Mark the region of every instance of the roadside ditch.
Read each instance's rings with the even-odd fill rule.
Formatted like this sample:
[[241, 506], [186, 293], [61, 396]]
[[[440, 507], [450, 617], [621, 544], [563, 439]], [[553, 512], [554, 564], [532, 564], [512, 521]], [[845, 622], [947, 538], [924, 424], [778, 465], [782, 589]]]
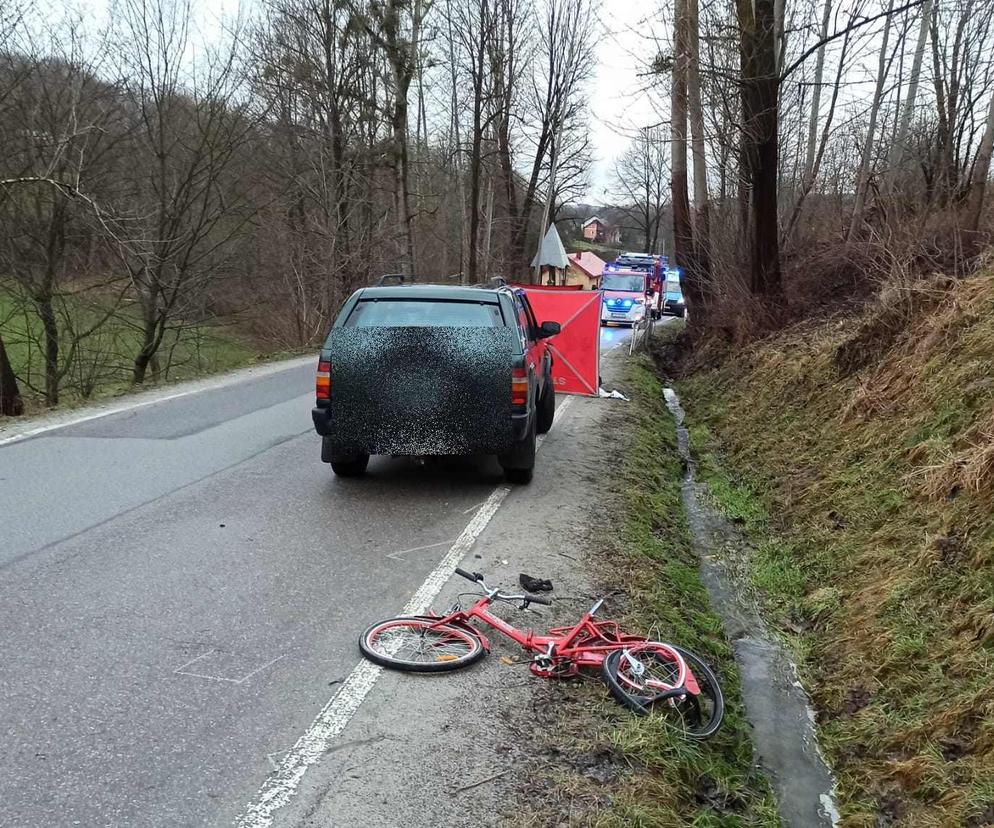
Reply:
[[[716, 671], [727, 699], [726, 719], [719, 734], [705, 742], [691, 742], [656, 717], [637, 718], [605, 698], [601, 685], [540, 684], [532, 707], [536, 720], [555, 726], [541, 726], [542, 744], [517, 795], [524, 811], [516, 811], [515, 824], [623, 826], [782, 826], [774, 792], [764, 769], [755, 761], [751, 727], [742, 700], [743, 683], [732, 647], [723, 632], [723, 618], [713, 610], [699, 556], [699, 545], [683, 499], [685, 460], [680, 451], [677, 426], [667, 408], [657, 369], [647, 356], [627, 361], [618, 384], [632, 400], [618, 403], [598, 425], [604, 453], [602, 496], [592, 507], [584, 547], [590, 551], [583, 563], [607, 600], [603, 616], [617, 618], [625, 628], [684, 646], [700, 654]], [[570, 696], [568, 715], [549, 712], [563, 709], [563, 695]]]
[[834, 802], [834, 780], [818, 746], [814, 712], [799, 677], [797, 667], [784, 646], [769, 630], [750, 594], [749, 542], [726, 516], [715, 508], [706, 483], [698, 481], [684, 411], [676, 391], [668, 386], [663, 393], [676, 427], [678, 452], [683, 464], [682, 500], [689, 524], [692, 546], [699, 559], [702, 579], [732, 647], [741, 680], [741, 690], [757, 758], [776, 790], [780, 815], [786, 826], [835, 826], [840, 817]]

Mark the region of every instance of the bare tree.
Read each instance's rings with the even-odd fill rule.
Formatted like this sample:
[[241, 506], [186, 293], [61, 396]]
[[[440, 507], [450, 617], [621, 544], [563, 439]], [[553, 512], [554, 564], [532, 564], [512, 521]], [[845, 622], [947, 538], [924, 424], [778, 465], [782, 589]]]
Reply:
[[363, 17], [367, 22], [367, 30], [384, 53], [390, 68], [391, 122], [393, 141], [393, 156], [395, 175], [395, 193], [400, 221], [403, 228], [403, 254], [401, 264], [402, 272], [415, 274], [417, 270], [414, 224], [415, 211], [410, 179], [410, 156], [408, 140], [408, 115], [410, 87], [419, 70], [423, 24], [432, 0], [385, 0], [365, 5]]
[[586, 105], [583, 93], [591, 72], [590, 56], [591, 52], [594, 14], [589, 0], [540, 0], [538, 31], [538, 45], [531, 92], [533, 108], [522, 118], [533, 118], [535, 126], [525, 131], [532, 145], [530, 171], [519, 207], [510, 216], [512, 250], [521, 264], [529, 259], [527, 241], [529, 222], [538, 199], [541, 184], [548, 186], [552, 166], [551, 158], [553, 142], [564, 128]]
[[[804, 181], [813, 180], [814, 176], [816, 151], [820, 110], [821, 94], [824, 74], [825, 52], [825, 41], [827, 37], [832, 11], [833, 0], [824, 0], [822, 17], [819, 32], [819, 39], [820, 43], [816, 53], [816, 64], [812, 90], [805, 161], [803, 175]], [[840, 66], [845, 62], [840, 59]]]
[[206, 67], [191, 88], [184, 87], [184, 61], [189, 39], [190, 0], [127, 0], [122, 12], [122, 51], [129, 80], [124, 88], [128, 103], [136, 117], [130, 169], [120, 171], [127, 184], [121, 202], [126, 205], [133, 239], [127, 250], [126, 267], [142, 311], [141, 346], [134, 360], [133, 382], [142, 383], [150, 366], [155, 374], [159, 367], [156, 356], [171, 321], [202, 312], [207, 289], [222, 267], [225, 250], [248, 221], [247, 204], [233, 174], [234, 159], [244, 148], [252, 126], [245, 105], [237, 103], [236, 39]]
[[893, 56], [889, 50], [889, 41], [894, 0], [888, 0], [887, 15], [885, 19], [878, 60], [878, 66], [875, 87], [869, 111], [869, 119], [856, 178], [855, 201], [848, 233], [849, 241], [853, 239], [863, 219], [863, 210], [870, 183], [872, 156], [875, 144], [877, 123], [889, 66]]
[[[5, 268], [26, 292], [44, 331], [44, 393], [47, 406], [58, 405], [61, 379], [72, 366], [72, 355], [80, 343], [79, 336], [70, 336], [68, 357], [61, 360], [60, 292], [65, 278], [82, 279], [102, 230], [90, 206], [109, 171], [107, 156], [117, 149], [126, 132], [113, 85], [97, 77], [102, 68], [85, 57], [83, 39], [75, 26], [53, 31], [48, 55], [23, 58], [29, 69], [8, 101], [10, 110], [6, 136], [8, 175], [0, 203], [5, 231], [1, 257]], [[88, 190], [89, 205], [79, 198], [81, 186]]]
[[909, 88], [905, 98], [899, 124], [888, 160], [888, 186], [892, 188], [902, 162], [913, 116], [914, 116], [918, 90], [925, 49], [932, 13], [933, 0], [925, 0], [921, 10], [921, 19], [918, 38], [913, 58]]
[[625, 212], [626, 217], [642, 238], [642, 249], [648, 252], [659, 252], [664, 211], [668, 201], [669, 167], [666, 151], [666, 139], [659, 129], [646, 128], [640, 131], [632, 141], [631, 146], [617, 162], [614, 173], [615, 187], [619, 205]]

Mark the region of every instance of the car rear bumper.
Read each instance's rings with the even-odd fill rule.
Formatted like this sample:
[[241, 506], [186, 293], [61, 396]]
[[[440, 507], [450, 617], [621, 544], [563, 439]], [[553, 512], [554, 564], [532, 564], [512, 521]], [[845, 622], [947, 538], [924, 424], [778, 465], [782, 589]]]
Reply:
[[[332, 421], [330, 408], [314, 407], [312, 411], [312, 419], [316, 433], [323, 437], [332, 437], [335, 433]], [[511, 414], [511, 431], [513, 441], [517, 442], [523, 440], [529, 432], [530, 418], [535, 414], [527, 412], [519, 412]], [[497, 454], [508, 450], [509, 446], [505, 444], [493, 445], [490, 453]]]
[[331, 434], [330, 417], [330, 410], [325, 408], [316, 407], [312, 409], [312, 418], [315, 429], [318, 435], [325, 436]]

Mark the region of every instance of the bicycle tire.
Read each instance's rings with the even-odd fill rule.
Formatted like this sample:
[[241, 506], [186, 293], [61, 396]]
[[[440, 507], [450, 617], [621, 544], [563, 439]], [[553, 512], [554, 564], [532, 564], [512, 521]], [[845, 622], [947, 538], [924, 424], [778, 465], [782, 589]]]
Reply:
[[602, 676], [612, 695], [621, 704], [639, 715], [646, 715], [661, 712], [680, 724], [682, 732], [690, 739], [703, 740], [712, 737], [720, 727], [724, 716], [724, 699], [717, 677], [707, 664], [698, 656], [692, 652], [675, 645], [665, 645], [680, 654], [693, 676], [701, 693], [695, 695], [683, 688], [660, 693], [642, 694], [628, 689], [624, 684], [633, 685], [632, 681], [622, 682], [620, 673], [623, 650], [611, 651], [602, 664]]
[[[381, 666], [406, 672], [431, 673], [448, 672], [467, 667], [481, 659], [486, 652], [479, 637], [468, 628], [449, 624], [434, 626], [438, 619], [424, 616], [402, 616], [383, 620], [372, 625], [359, 636], [359, 647], [364, 657]], [[395, 635], [392, 641], [383, 634], [391, 632], [407, 635], [407, 641]], [[432, 641], [426, 648], [425, 640], [430, 634]]]

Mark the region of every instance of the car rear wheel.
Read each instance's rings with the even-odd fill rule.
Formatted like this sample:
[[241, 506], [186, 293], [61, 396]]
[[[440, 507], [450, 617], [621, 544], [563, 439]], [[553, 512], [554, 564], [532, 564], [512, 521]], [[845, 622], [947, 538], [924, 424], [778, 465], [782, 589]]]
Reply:
[[545, 434], [550, 430], [553, 424], [555, 416], [555, 393], [552, 386], [551, 381], [547, 381], [544, 393], [540, 399], [536, 414], [537, 418], [536, 430], [538, 434]]
[[339, 477], [356, 477], [361, 476], [365, 473], [370, 458], [368, 454], [357, 454], [357, 455], [346, 457], [334, 458], [330, 461], [332, 469], [335, 475]]
[[523, 440], [515, 444], [509, 452], [499, 456], [499, 461], [504, 470], [506, 481], [515, 484], [528, 484], [532, 479], [534, 470], [536, 449], [536, 417], [532, 418], [528, 433]]

